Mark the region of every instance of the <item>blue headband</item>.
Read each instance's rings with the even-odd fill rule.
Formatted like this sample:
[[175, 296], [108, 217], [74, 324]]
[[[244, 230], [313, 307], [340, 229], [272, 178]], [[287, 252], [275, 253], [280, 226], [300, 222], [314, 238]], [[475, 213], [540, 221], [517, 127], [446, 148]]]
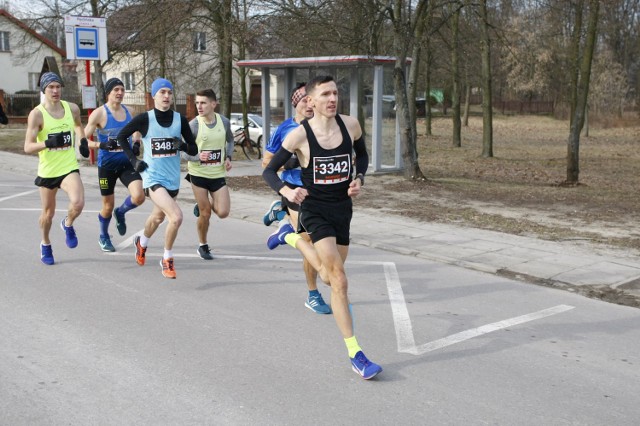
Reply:
[[47, 86], [53, 82], [57, 82], [62, 86], [64, 87], [64, 84], [62, 80], [56, 73], [50, 72], [46, 72], [44, 73], [43, 73], [40, 79], [40, 86], [42, 93], [44, 93]]
[[172, 91], [173, 91], [173, 87], [172, 83], [168, 80], [163, 78], [158, 78], [152, 83], [151, 90], [152, 97], [155, 97], [156, 93], [162, 88], [166, 88], [171, 90]]

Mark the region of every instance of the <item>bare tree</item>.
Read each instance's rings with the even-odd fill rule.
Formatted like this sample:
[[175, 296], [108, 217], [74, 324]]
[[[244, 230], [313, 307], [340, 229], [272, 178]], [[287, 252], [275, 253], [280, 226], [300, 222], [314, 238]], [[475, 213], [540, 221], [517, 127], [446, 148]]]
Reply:
[[[407, 89], [408, 85], [406, 73], [407, 64], [406, 59], [410, 44], [410, 40], [413, 40], [416, 28], [416, 22], [422, 20], [427, 9], [427, 1], [419, 0], [415, 11], [412, 15], [411, 3], [400, 0], [395, 0], [389, 14], [393, 29], [393, 49], [395, 60], [393, 73], [396, 111], [396, 117], [400, 129], [401, 151], [405, 166], [404, 173], [405, 178], [417, 180], [422, 180], [426, 179], [420, 168], [418, 161], [415, 114], [411, 117], [411, 111], [409, 107], [409, 99], [415, 104], [415, 95], [409, 95], [416, 92]], [[409, 86], [415, 86], [416, 72], [411, 72], [413, 79]], [[412, 66], [417, 66], [418, 58], [413, 58]]]
[[619, 102], [611, 100], [621, 105], [626, 102], [630, 104], [635, 101], [635, 105], [640, 105], [640, 0], [610, 0], [601, 11], [601, 25], [599, 25], [602, 42], [607, 46], [607, 53], [615, 64], [619, 64], [626, 75], [618, 77], [627, 81], [629, 86], [624, 96]]
[[567, 178], [565, 184], [572, 185], [576, 185], [579, 181], [579, 154], [580, 134], [584, 125], [588, 97], [593, 55], [597, 38], [597, 29], [599, 14], [600, 0], [589, 0], [588, 22], [585, 37], [585, 43], [581, 61], [576, 62], [576, 66], [579, 70], [579, 75], [576, 92], [576, 105], [571, 127], [568, 141], [567, 164]]
[[545, 19], [544, 12], [537, 10], [529, 10], [511, 17], [504, 27], [504, 32], [508, 41], [503, 42], [501, 46], [502, 60], [503, 67], [506, 74], [506, 83], [511, 90], [519, 96], [531, 100], [538, 96], [545, 96], [550, 93], [552, 83], [554, 79], [553, 65], [558, 61], [558, 52], [554, 50], [554, 46], [550, 43], [547, 34], [553, 33], [549, 20]]
[[461, 147], [461, 115], [460, 100], [461, 96], [460, 91], [460, 77], [459, 54], [460, 49], [459, 42], [459, 32], [460, 10], [462, 4], [453, 3], [454, 10], [451, 21], [452, 25], [452, 46], [451, 50], [452, 86], [451, 98], [452, 102], [452, 145], [455, 147]]
[[592, 68], [592, 80], [590, 85], [589, 98], [589, 105], [594, 114], [600, 116], [608, 116], [613, 115], [620, 118], [623, 114], [623, 110], [627, 101], [627, 95], [631, 90], [628, 80], [626, 71], [623, 65], [618, 62], [610, 49], [606, 48], [600, 50], [594, 60]]
[[[583, 16], [584, 0], [578, 0], [572, 4], [574, 8], [575, 23], [571, 35], [571, 39], [569, 55], [570, 65], [570, 75], [571, 79], [570, 83], [570, 125], [573, 126], [573, 121], [576, 115], [576, 111], [578, 100], [578, 95], [579, 73], [580, 69], [579, 65], [580, 55], [580, 41], [582, 37], [582, 22]], [[582, 123], [579, 127], [582, 128]]]
[[[234, 37], [238, 46], [238, 59], [242, 60], [246, 58], [248, 40], [246, 36], [249, 32], [248, 18], [249, 20], [247, 2], [243, 0], [242, 2], [238, 1], [236, 4], [236, 15], [237, 29], [241, 31], [235, 33], [239, 36]], [[248, 126], [248, 121], [247, 115], [248, 111], [248, 100], [247, 79], [248, 69], [243, 67], [238, 70], [240, 77], [243, 122], [243, 126]]]
[[482, 157], [493, 157], [493, 120], [492, 81], [491, 58], [491, 40], [489, 32], [490, 27], [487, 8], [487, 0], [482, 0], [479, 5], [480, 13], [480, 18], [481, 38], [480, 43], [482, 55], [482, 98], [483, 120], [483, 142]]

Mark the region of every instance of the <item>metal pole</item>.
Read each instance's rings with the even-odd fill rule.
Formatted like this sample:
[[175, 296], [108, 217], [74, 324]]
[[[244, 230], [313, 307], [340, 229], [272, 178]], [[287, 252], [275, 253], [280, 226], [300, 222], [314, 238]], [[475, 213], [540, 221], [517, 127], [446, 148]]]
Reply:
[[[86, 60], [85, 63], [85, 71], [87, 83], [87, 87], [91, 85], [91, 67], [90, 60]], [[89, 160], [91, 165], [95, 164], [95, 151], [94, 149], [90, 149], [90, 155]], [[89, 117], [93, 110], [93, 109], [87, 109], [88, 115]], [[84, 135], [87, 136], [89, 135]]]

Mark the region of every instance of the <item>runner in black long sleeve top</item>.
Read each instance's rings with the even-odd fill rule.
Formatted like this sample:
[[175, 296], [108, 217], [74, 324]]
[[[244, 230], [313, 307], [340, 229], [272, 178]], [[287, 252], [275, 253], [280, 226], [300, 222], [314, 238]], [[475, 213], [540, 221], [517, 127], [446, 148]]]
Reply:
[[[132, 135], [135, 131], [139, 131], [143, 137], [148, 133], [149, 121], [149, 115], [145, 112], [134, 117], [120, 132], [118, 139], [124, 151], [133, 165], [136, 166], [137, 159], [133, 152], [126, 142], [128, 137]], [[187, 148], [185, 151], [189, 155], [196, 155], [198, 150], [194, 137], [190, 129], [187, 118], [181, 115], [181, 134], [187, 144]], [[162, 111], [154, 107], [154, 113], [159, 125], [163, 127], [167, 127], [171, 126], [173, 119], [173, 110]]]
[[[136, 261], [141, 266], [145, 264], [148, 241], [162, 222], [166, 221], [167, 225], [165, 233], [163, 258], [160, 263], [163, 276], [167, 278], [176, 278], [172, 248], [183, 219], [183, 214], [176, 200], [180, 187], [180, 151], [184, 151], [191, 155], [197, 155], [198, 149], [186, 117], [170, 109], [173, 98], [173, 86], [170, 81], [160, 77], [152, 83], [151, 92], [154, 102], [154, 109], [136, 116], [120, 131], [118, 138], [127, 156], [137, 171], [141, 172], [145, 194], [150, 197], [154, 204], [153, 210], [146, 221], [143, 234], [135, 237]], [[125, 140], [137, 130], [142, 135], [143, 153], [143, 160], [139, 160]]]

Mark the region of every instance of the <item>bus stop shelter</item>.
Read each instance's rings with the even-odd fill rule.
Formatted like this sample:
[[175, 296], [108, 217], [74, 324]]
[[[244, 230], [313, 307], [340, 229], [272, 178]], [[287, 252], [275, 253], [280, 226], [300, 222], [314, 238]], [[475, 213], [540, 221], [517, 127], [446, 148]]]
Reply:
[[371, 56], [329, 56], [325, 57], [291, 58], [247, 60], [237, 61], [238, 66], [254, 70], [253, 75], [261, 79], [261, 106], [264, 123], [263, 129], [264, 135], [263, 140], [268, 141], [270, 137], [270, 125], [274, 110], [282, 110], [285, 118], [294, 114], [289, 99], [290, 93], [298, 82], [305, 82], [318, 75], [332, 75], [336, 81], [339, 91], [338, 112], [358, 117], [366, 137], [368, 151], [370, 155], [370, 170], [376, 172], [401, 170], [403, 166], [401, 153], [399, 125], [396, 119], [393, 84], [393, 69], [395, 57]]

